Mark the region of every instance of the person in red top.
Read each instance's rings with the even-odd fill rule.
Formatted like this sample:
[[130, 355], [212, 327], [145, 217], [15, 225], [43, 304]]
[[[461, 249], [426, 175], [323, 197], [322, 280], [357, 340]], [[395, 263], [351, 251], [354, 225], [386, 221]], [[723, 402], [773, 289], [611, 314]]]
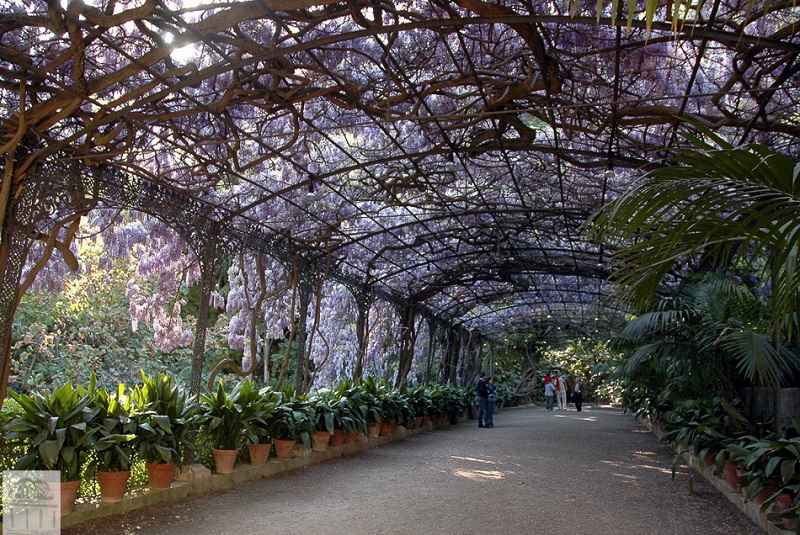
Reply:
[[557, 372], [555, 378], [554, 383], [558, 405], [558, 410], [566, 410], [567, 398], [567, 381], [562, 377], [560, 372]]

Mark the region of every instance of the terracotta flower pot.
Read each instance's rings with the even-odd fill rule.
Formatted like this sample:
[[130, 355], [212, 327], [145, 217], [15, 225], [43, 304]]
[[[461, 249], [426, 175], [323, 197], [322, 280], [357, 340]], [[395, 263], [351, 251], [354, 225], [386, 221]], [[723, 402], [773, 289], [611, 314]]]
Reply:
[[739, 474], [738, 467], [729, 460], [725, 460], [723, 471], [723, 476], [725, 480], [731, 489], [735, 491], [739, 491], [740, 487], [738, 483], [739, 479]]
[[[782, 513], [789, 509], [792, 505], [794, 501], [794, 495], [784, 492], [779, 495], [776, 501], [779, 511]], [[783, 518], [783, 526], [785, 530], [795, 531], [797, 527], [797, 518]]]
[[360, 433], [357, 431], [347, 431], [345, 434], [345, 438], [344, 442], [349, 444], [350, 443], [354, 443], [359, 441], [360, 439]]
[[331, 445], [335, 447], [341, 446], [344, 442], [345, 438], [345, 434], [344, 430], [340, 429], [335, 429], [333, 434], [331, 438]]
[[229, 474], [233, 472], [236, 459], [238, 455], [238, 450], [229, 450], [213, 449], [212, 451], [215, 463], [215, 471], [219, 474]]
[[250, 457], [251, 466], [263, 466], [267, 464], [269, 453], [271, 446], [270, 444], [248, 444], [248, 448]]
[[78, 490], [81, 482], [79, 481], [62, 481], [60, 484], [60, 492], [61, 516], [67, 515], [74, 511]]
[[289, 440], [275, 439], [274, 441], [276, 456], [277, 460], [291, 460], [293, 455], [293, 451], [296, 440]]
[[101, 492], [101, 503], [117, 503], [122, 501], [127, 490], [127, 486], [131, 472], [129, 471], [119, 471], [97, 472], [97, 477]]
[[383, 421], [380, 425], [380, 436], [388, 436], [392, 434], [393, 430], [393, 422], [389, 421]]
[[763, 487], [761, 491], [753, 497], [753, 502], [758, 505], [760, 505], [776, 492], [778, 488], [774, 483], [766, 483]]
[[327, 451], [331, 438], [331, 434], [327, 431], [317, 431], [311, 435], [312, 441], [312, 445], [311, 447], [312, 451], [322, 452]]
[[149, 488], [152, 490], [161, 490], [170, 488], [173, 480], [174, 480], [177, 467], [175, 463], [147, 463], [146, 466], [148, 472], [149, 482]]
[[368, 426], [368, 437], [371, 438], [378, 438], [380, 434], [380, 424], [376, 424], [374, 425]]

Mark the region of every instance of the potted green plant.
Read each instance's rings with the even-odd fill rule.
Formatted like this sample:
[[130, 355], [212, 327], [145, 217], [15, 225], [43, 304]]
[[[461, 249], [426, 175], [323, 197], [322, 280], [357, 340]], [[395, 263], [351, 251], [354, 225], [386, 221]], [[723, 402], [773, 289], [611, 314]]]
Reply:
[[127, 489], [127, 484], [131, 474], [130, 467], [133, 461], [136, 445], [136, 436], [137, 422], [132, 416], [134, 409], [132, 396], [127, 395], [125, 384], [119, 384], [116, 392], [112, 394], [105, 389], [97, 388], [95, 375], [92, 374], [89, 391], [93, 405], [97, 410], [96, 416], [90, 424], [94, 429], [96, 438], [92, 445], [94, 453], [90, 466], [96, 474], [101, 492], [101, 501], [107, 503], [115, 503], [122, 500]]
[[380, 430], [380, 425], [384, 417], [380, 400], [378, 396], [380, 389], [374, 378], [370, 376], [364, 380], [362, 384], [358, 387], [360, 401], [360, 405], [363, 407], [362, 412], [364, 416], [367, 429], [367, 433], [370, 438], [378, 438]]
[[401, 398], [399, 392], [390, 389], [387, 385], [385, 379], [378, 380], [373, 377], [369, 377], [363, 382], [363, 386], [369, 394], [373, 395], [379, 407], [381, 416], [380, 427], [380, 435], [391, 435], [396, 427], [403, 414], [402, 404], [406, 401]]
[[318, 391], [308, 400], [313, 412], [312, 420], [314, 426], [314, 430], [311, 436], [313, 451], [326, 451], [334, 431], [334, 414], [329, 402], [331, 398], [331, 390], [326, 388]]
[[447, 409], [447, 398], [448, 394], [446, 388], [440, 385], [436, 385], [428, 388], [428, 394], [431, 401], [430, 410], [430, 419], [434, 424], [438, 424], [445, 413]]
[[424, 385], [419, 385], [419, 386], [406, 392], [407, 398], [415, 419], [415, 425], [420, 428], [423, 424], [423, 420], [429, 416], [432, 409], [432, 403], [430, 398]]
[[166, 373], [151, 378], [142, 372], [142, 384], [135, 387], [133, 394], [135, 409], [134, 419], [137, 423], [137, 455], [146, 462], [151, 488], [156, 489], [168, 488], [174, 478], [177, 467], [181, 467], [185, 447], [191, 444], [190, 437], [197, 419], [198, 404], [189, 400], [186, 392]]
[[[800, 485], [800, 433], [800, 423], [795, 422], [794, 426], [781, 436], [771, 434], [761, 438], [750, 435], [742, 436], [726, 448], [732, 460], [740, 465], [743, 473], [740, 479], [742, 485], [747, 487], [746, 499], [756, 501], [761, 507], [762, 511], [781, 498], [781, 494], [795, 496]], [[795, 510], [784, 512], [787, 516], [792, 514], [796, 516], [797, 500], [792, 500]]]
[[280, 393], [272, 415], [267, 421], [267, 434], [273, 438], [276, 452], [276, 457], [280, 460], [286, 460], [291, 459], [293, 447], [298, 438], [308, 445], [310, 441], [310, 434], [314, 429], [313, 419], [314, 415], [313, 409], [306, 398], [295, 395], [294, 388], [286, 387]]
[[338, 445], [337, 437], [341, 437], [341, 442], [357, 442], [359, 437], [367, 432], [367, 414], [368, 410], [365, 393], [362, 389], [354, 385], [352, 381], [348, 380], [341, 383], [332, 391], [330, 405], [334, 415], [334, 427], [333, 444]]
[[382, 435], [389, 435], [393, 434], [399, 424], [404, 418], [406, 414], [407, 402], [405, 397], [399, 392], [395, 390], [386, 389], [383, 395], [379, 399], [383, 416], [380, 433]]
[[257, 393], [257, 399], [253, 402], [254, 417], [245, 425], [245, 431], [251, 463], [254, 466], [262, 466], [266, 464], [269, 456], [269, 452], [273, 446], [269, 421], [272, 417], [281, 398], [280, 394], [268, 386], [260, 389]]
[[8, 423], [5, 429], [7, 443], [12, 447], [17, 446], [24, 448], [25, 454], [15, 463], [15, 470], [56, 470], [60, 472], [62, 484], [62, 515], [73, 511], [83, 468], [94, 443], [96, 430], [89, 425], [96, 418], [97, 410], [91, 407], [91, 397], [86, 389], [76, 389], [69, 383], [54, 390], [51, 394], [43, 393], [20, 394], [9, 390], [9, 394], [22, 408], [22, 415]]
[[258, 440], [258, 428], [255, 424], [257, 420], [265, 416], [265, 405], [259, 404], [260, 396], [257, 386], [249, 379], [236, 384], [230, 393], [226, 392], [222, 381], [218, 382], [216, 391], [200, 394], [200, 414], [198, 421], [201, 428], [206, 432], [214, 447], [213, 451], [216, 472], [222, 474], [231, 473], [241, 445], [248, 440]]

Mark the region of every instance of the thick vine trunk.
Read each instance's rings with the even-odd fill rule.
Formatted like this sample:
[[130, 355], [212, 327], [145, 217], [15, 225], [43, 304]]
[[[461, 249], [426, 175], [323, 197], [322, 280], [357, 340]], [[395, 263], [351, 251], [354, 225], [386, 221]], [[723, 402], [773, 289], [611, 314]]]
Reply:
[[469, 331], [461, 330], [462, 349], [462, 369], [460, 374], [463, 384], [474, 384], [481, 371], [489, 371], [483, 369], [482, 360], [482, 352], [483, 340], [480, 335]]
[[538, 352], [533, 354], [527, 353], [523, 369], [519, 381], [511, 394], [511, 405], [517, 405], [522, 400], [531, 395], [537, 386], [537, 374], [541, 361], [540, 356]]
[[414, 355], [414, 349], [417, 337], [416, 322], [416, 314], [413, 306], [408, 306], [404, 308], [402, 317], [403, 323], [401, 344], [400, 361], [396, 381], [395, 388], [402, 391], [405, 385], [407, 378], [412, 366]]
[[435, 322], [429, 319], [428, 322], [428, 331], [429, 339], [426, 365], [424, 377], [424, 384], [429, 385], [430, 384], [433, 365], [433, 359], [435, 354], [436, 334], [436, 328], [437, 326]]
[[192, 352], [192, 362], [190, 378], [190, 394], [199, 396], [202, 386], [202, 376], [205, 358], [205, 351], [210, 305], [210, 301], [216, 262], [215, 254], [216, 248], [210, 244], [207, 249], [202, 251], [198, 255], [201, 267], [201, 290], [197, 316], [197, 321]]
[[301, 278], [298, 305], [297, 346], [297, 357], [295, 369], [295, 389], [298, 394], [304, 392], [306, 383], [308, 379], [308, 367], [306, 351], [306, 347], [308, 328], [308, 308], [310, 304], [311, 286], [307, 280]]
[[358, 345], [358, 352], [352, 378], [356, 382], [360, 382], [363, 378], [364, 365], [368, 348], [369, 334], [369, 313], [371, 306], [371, 299], [366, 294], [356, 293], [355, 297], [357, 306], [356, 330]]
[[440, 384], [444, 384], [457, 385], [457, 375], [459, 358], [461, 353], [461, 339], [459, 335], [459, 331], [453, 328], [449, 328], [446, 332], [446, 351], [445, 356], [442, 362], [440, 378], [439, 380]]

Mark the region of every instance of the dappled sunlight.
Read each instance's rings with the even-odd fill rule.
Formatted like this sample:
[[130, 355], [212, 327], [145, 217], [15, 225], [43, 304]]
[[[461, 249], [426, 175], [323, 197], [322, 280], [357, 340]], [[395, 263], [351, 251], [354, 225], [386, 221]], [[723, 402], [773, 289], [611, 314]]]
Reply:
[[623, 480], [632, 483], [638, 482], [640, 480], [639, 476], [628, 474], [610, 472], [609, 475]]
[[499, 471], [473, 470], [454, 470], [453, 475], [467, 479], [474, 480], [500, 480], [505, 477], [503, 473]]
[[494, 461], [486, 459], [482, 459], [467, 457], [451, 456], [451, 459], [482, 463], [487, 464], [498, 464]]
[[576, 413], [571, 414], [567, 413], [568, 414], [557, 414], [553, 417], [560, 419], [566, 419], [583, 421], [592, 422], [596, 422], [600, 419], [594, 416], [579, 416], [581, 417], [575, 415]]
[[[485, 466], [475, 466], [474, 468], [461, 466], [452, 470], [452, 474], [458, 477], [471, 480], [500, 480], [506, 476], [502, 471], [489, 469]], [[468, 463], [476, 463], [479, 465], [496, 465], [497, 463], [491, 460], [468, 457], [451, 456], [451, 459], [457, 461], [465, 461]]]
[[[634, 458], [632, 462], [623, 461], [601, 460], [601, 464], [611, 467], [617, 470], [644, 470], [653, 471], [670, 476], [672, 473], [670, 466], [661, 466], [651, 464], [654, 459], [648, 458], [657, 455], [653, 452], [645, 452], [638, 451], [633, 452]], [[625, 475], [618, 472], [609, 471], [610, 475], [616, 476], [630, 481], [637, 480], [638, 476], [629, 474]]]

